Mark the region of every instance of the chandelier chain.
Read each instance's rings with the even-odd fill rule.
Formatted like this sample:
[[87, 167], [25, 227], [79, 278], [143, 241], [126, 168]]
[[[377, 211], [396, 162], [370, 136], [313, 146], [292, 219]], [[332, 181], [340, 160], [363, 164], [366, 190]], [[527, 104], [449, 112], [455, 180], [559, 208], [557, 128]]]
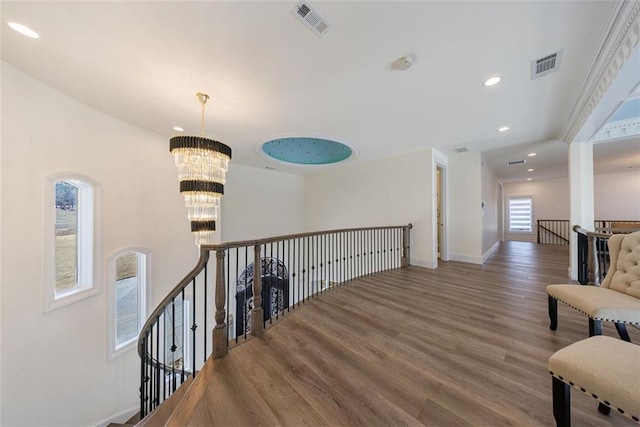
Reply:
[[200, 102], [202, 107], [201, 110], [201, 136], [205, 138], [205, 107], [206, 103], [209, 98], [209, 95], [202, 93], [198, 92], [196, 95], [198, 98]]

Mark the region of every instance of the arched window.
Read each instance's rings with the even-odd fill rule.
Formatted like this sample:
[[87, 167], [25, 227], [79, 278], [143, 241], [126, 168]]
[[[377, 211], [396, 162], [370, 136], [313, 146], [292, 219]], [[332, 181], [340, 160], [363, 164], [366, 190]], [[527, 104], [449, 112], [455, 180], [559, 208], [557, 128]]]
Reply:
[[89, 178], [72, 174], [57, 174], [47, 178], [45, 192], [45, 238], [44, 247], [45, 273], [44, 277], [45, 287], [45, 311], [52, 310], [98, 293], [98, 220], [99, 185]]
[[107, 261], [108, 275], [108, 296], [109, 300], [108, 307], [109, 313], [108, 339], [109, 359], [116, 356], [127, 348], [132, 348], [138, 337], [140, 330], [146, 319], [148, 295], [149, 259], [150, 251], [145, 248], [125, 248], [110, 256]]

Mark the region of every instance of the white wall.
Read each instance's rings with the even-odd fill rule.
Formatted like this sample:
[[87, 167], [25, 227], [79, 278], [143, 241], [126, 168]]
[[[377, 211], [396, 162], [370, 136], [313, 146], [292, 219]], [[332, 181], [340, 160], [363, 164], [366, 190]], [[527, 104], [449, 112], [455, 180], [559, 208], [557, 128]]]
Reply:
[[481, 211], [482, 219], [482, 251], [484, 260], [496, 247], [499, 242], [498, 226], [499, 184], [495, 171], [486, 164], [482, 164], [482, 203], [484, 206]]
[[594, 211], [594, 216], [596, 220], [636, 220], [640, 221], [640, 169], [636, 168], [624, 172], [609, 174], [596, 175], [594, 178], [594, 198], [595, 202]]
[[[7, 64], [2, 63], [2, 131], [0, 192], [2, 206], [1, 229], [2, 265], [1, 278], [2, 302], [1, 319], [2, 373], [0, 384], [2, 391], [2, 425], [90, 425], [138, 404], [139, 360], [135, 350], [107, 363], [106, 334], [107, 303], [104, 285], [106, 256], [125, 246], [144, 246], [152, 251], [152, 295], [156, 303], [195, 264], [196, 250], [178, 187], [175, 168], [166, 137], [145, 131], [97, 112], [39, 83]], [[99, 245], [102, 263], [102, 292], [98, 295], [48, 313], [43, 313], [43, 256], [52, 256], [43, 252], [43, 189], [45, 176], [62, 171], [76, 172], [94, 178], [102, 187], [102, 239]]]
[[450, 179], [449, 192], [449, 234], [450, 260], [481, 264], [483, 259], [482, 242], [483, 223], [481, 214], [482, 190], [482, 177], [480, 153], [469, 152], [454, 155], [449, 158], [449, 175]]
[[411, 233], [411, 264], [432, 267], [436, 261], [436, 256], [433, 252], [433, 215], [432, 196], [433, 180], [435, 175], [432, 150], [406, 154], [386, 159], [331, 169], [307, 176], [305, 180], [305, 214], [307, 230], [322, 230], [358, 227], [414, 224]]
[[247, 167], [231, 163], [225, 187], [225, 195], [222, 201], [222, 212], [221, 216], [222, 232], [222, 241], [226, 242], [278, 236], [306, 231], [304, 227], [304, 178], [301, 176], [283, 173], [277, 171]]
[[[594, 215], [596, 220], [640, 220], [640, 177], [640, 170], [634, 169], [619, 173], [594, 175]], [[561, 219], [568, 220], [570, 215], [569, 192], [569, 182], [567, 177], [561, 178], [523, 182], [510, 182], [504, 184], [505, 210], [507, 197], [533, 195], [533, 210], [534, 224], [539, 219]], [[536, 241], [536, 232], [530, 234], [512, 233], [505, 232], [505, 240], [517, 240]]]

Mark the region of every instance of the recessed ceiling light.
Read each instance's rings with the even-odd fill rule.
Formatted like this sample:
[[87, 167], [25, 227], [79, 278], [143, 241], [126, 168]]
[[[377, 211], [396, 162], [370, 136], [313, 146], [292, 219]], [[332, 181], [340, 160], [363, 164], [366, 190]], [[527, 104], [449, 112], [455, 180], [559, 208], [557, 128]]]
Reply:
[[510, 127], [506, 126], [502, 126], [504, 127], [497, 128], [498, 132], [504, 132], [510, 130]]
[[178, 126], [174, 126], [173, 129], [178, 132], [182, 132], [185, 130], [182, 127]]
[[488, 86], [487, 87], [496, 85], [497, 84], [501, 81], [501, 77], [497, 76], [495, 76], [488, 79], [484, 82], [484, 86]]
[[527, 178], [527, 181], [532, 181], [532, 178]]
[[536, 155], [535, 151], [534, 153], [529, 153], [528, 156], [531, 157], [536, 156]]
[[33, 30], [21, 24], [14, 22], [7, 22], [7, 24], [10, 28], [19, 33], [25, 36], [32, 38], [37, 39], [41, 36]]
[[526, 171], [531, 172], [535, 171], [536, 170], [531, 168]]

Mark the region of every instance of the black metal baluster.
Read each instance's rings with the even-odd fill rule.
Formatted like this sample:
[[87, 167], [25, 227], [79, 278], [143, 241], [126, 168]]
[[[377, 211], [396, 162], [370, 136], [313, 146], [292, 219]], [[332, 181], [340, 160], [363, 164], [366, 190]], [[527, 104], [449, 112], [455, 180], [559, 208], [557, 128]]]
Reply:
[[344, 283], [346, 279], [344, 268], [345, 262], [344, 238], [344, 231], [340, 232], [340, 278], [342, 283]]
[[335, 281], [334, 279], [333, 266], [332, 259], [333, 261], [333, 242], [334, 234], [332, 233], [328, 235], [328, 259], [327, 264], [328, 262], [329, 278], [329, 287], [331, 287], [333, 281]]
[[389, 242], [389, 230], [385, 228], [384, 233], [385, 241], [384, 250], [384, 254], [385, 270], [389, 270], [388, 258], [388, 254], [387, 254]]
[[176, 387], [175, 368], [175, 353], [176, 349], [175, 340], [175, 323], [176, 325], [175, 316], [175, 301], [176, 300], [172, 299], [172, 345], [171, 349], [172, 355], [172, 365], [171, 388], [171, 392], [175, 392]]
[[[280, 300], [280, 296], [282, 296], [282, 300], [284, 305], [284, 293], [282, 288], [279, 288], [275, 291], [277, 292], [276, 305], [277, 303], [276, 319], [279, 319], [279, 315], [281, 307], [279, 302]], [[280, 254], [280, 242], [276, 242], [276, 260], [277, 258], [278, 262], [276, 265], [276, 273], [277, 275], [279, 270]], [[283, 258], [284, 256], [284, 248], [283, 250]], [[284, 259], [282, 262], [283, 262], [284, 265]]]
[[303, 298], [303, 287], [302, 289], [300, 284], [301, 274], [301, 264], [302, 260], [301, 255], [301, 247], [303, 243], [300, 238], [298, 239], [297, 240], [297, 254], [296, 261], [297, 259], [296, 266], [297, 276], [298, 298], [297, 302], [299, 307], [301, 301]]
[[327, 277], [326, 270], [326, 234], [322, 234], [320, 237], [320, 263], [321, 275], [320, 273], [321, 281], [321, 285], [320, 287], [321, 293], [325, 293], [327, 282], [326, 275]]
[[[244, 308], [239, 308], [239, 303], [238, 298], [239, 296], [237, 292], [237, 286], [239, 279], [238, 273], [239, 267], [239, 259], [240, 255], [238, 246], [235, 249], [235, 255], [236, 265], [235, 272], [236, 284], [234, 294], [236, 297], [236, 311], [233, 316], [237, 317], [239, 312], [244, 316]], [[238, 336], [240, 335], [240, 331], [235, 328], [235, 343], [238, 344]], [[238, 319], [235, 319], [236, 325], [240, 324], [244, 325], [244, 319], [241, 323]], [[246, 298], [246, 292], [245, 295]]]
[[149, 399], [148, 397], [149, 404], [148, 404], [150, 413], [154, 408], [154, 397], [155, 381], [154, 383], [155, 377], [154, 372], [155, 368], [154, 368], [152, 359], [153, 347], [153, 334], [149, 334], [148, 349], [150, 363], [148, 363], [149, 374], [148, 378], [149, 384]]
[[[145, 367], [145, 391], [146, 397], [145, 402], [146, 408], [146, 412], [149, 413], [151, 412], [151, 405], [150, 390], [151, 392], [150, 383], [150, 372], [152, 368], [153, 364], [148, 362]], [[148, 359], [149, 351], [149, 336], [147, 335], [145, 342], [144, 351], [145, 359], [149, 360]]]
[[[304, 302], [308, 301], [311, 296], [309, 290], [309, 285], [311, 284], [309, 278], [309, 269], [311, 262], [311, 258], [310, 256], [311, 252], [310, 248], [311, 244], [311, 242], [309, 242], [309, 238], [308, 235], [305, 239], [307, 242], [307, 250], [305, 259], [307, 260], [306, 265], [307, 266], [306, 271], [307, 275], [305, 276], [307, 279], [307, 298]], [[302, 270], [302, 274], [304, 275], [306, 270]]]
[[191, 351], [192, 357], [192, 366], [191, 364], [192, 375], [195, 374], [196, 368], [196, 351], [197, 347], [196, 336], [197, 325], [196, 320], [196, 278], [194, 277], [192, 285], [193, 285], [193, 290], [192, 313], [192, 327], [191, 325], [192, 335]]
[[[252, 311], [251, 307], [248, 307], [247, 300], [247, 294], [249, 286], [248, 271], [247, 272], [248, 264], [248, 248], [249, 247], [245, 246], [245, 266], [244, 271], [245, 275], [244, 282], [244, 304], [242, 309], [243, 317], [243, 323], [242, 321], [244, 332], [243, 330], [244, 339], [248, 338], [247, 337], [247, 329], [251, 327], [250, 321], [247, 322], [248, 318], [244, 311]], [[251, 280], [251, 286], [252, 296], [255, 297], [254, 292], [253, 284], [253, 280]], [[256, 260], [254, 260], [254, 269], [259, 268]], [[237, 277], [238, 272], [237, 270], [236, 275]]]
[[[263, 274], [262, 269], [262, 257], [267, 258], [273, 258], [273, 242], [269, 245], [271, 246], [269, 254], [267, 256], [267, 245], [266, 243], [261, 246], [261, 255], [263, 252], [264, 256], [260, 255], [260, 264], [259, 262], [260, 268], [259, 273], [262, 279]], [[268, 296], [265, 290], [266, 289], [264, 281], [262, 281], [262, 290], [261, 288], [262, 295], [266, 295], [267, 297], [261, 298], [261, 303], [263, 310], [263, 330], [266, 328], [266, 324], [267, 322], [264, 316], [267, 312], [265, 309], [266, 303], [268, 297], [270, 302], [270, 290]], [[271, 320], [271, 311], [268, 314], [270, 322]], [[271, 284], [269, 284], [269, 289], [271, 288]]]
[[[161, 314], [163, 327], [162, 336], [162, 343], [163, 341], [162, 350], [162, 361], [161, 365], [166, 366], [167, 358], [167, 314], [167, 309], [165, 308]], [[163, 373], [163, 401], [166, 400], [167, 386], [166, 376], [167, 374], [166, 370], [163, 367], [162, 375]]]
[[362, 277], [363, 274], [362, 263], [363, 260], [361, 256], [362, 250], [362, 230], [357, 231], [357, 261], [358, 269], [357, 271], [358, 277]]
[[146, 340], [146, 336], [142, 343], [142, 352], [140, 370], [140, 413], [142, 418], [146, 415], [145, 408], [145, 398], [146, 396], [145, 383], [144, 379], [146, 366], [145, 360]]
[[317, 249], [317, 236], [311, 236], [311, 254], [310, 252], [311, 258], [311, 290], [312, 296], [316, 297], [317, 291], [317, 271], [316, 267]]
[[155, 404], [156, 408], [159, 405], [161, 384], [160, 385], [161, 377], [161, 370], [159, 362], [160, 338], [160, 316], [157, 316], [155, 324], [156, 336], [156, 357], [155, 357], [157, 364], [155, 372], [156, 374], [156, 387], [155, 400], [156, 398]]
[[[291, 254], [291, 239], [288, 239], [287, 242], [287, 264], [286, 262], [287, 268], [286, 274], [288, 294], [287, 305], [287, 312], [290, 312], [290, 308], [292, 300], [291, 299], [292, 290], [291, 288], [292, 284], [289, 279], [292, 265]], [[295, 295], [293, 295], [294, 301], [295, 299]]]
[[382, 271], [381, 266], [381, 252], [380, 248], [381, 244], [381, 230], [379, 229], [375, 229], [374, 231], [376, 235], [376, 272], [378, 272]]

